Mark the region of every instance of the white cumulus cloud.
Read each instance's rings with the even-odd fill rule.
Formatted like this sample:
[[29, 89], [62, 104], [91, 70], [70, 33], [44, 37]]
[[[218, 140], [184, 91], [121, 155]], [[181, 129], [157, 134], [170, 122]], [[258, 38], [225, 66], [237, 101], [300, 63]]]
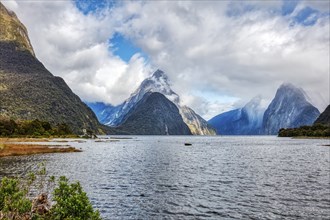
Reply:
[[72, 90], [81, 97], [84, 101], [102, 101], [108, 103], [117, 104], [121, 103], [150, 72], [148, 65], [144, 59], [140, 54], [135, 54], [128, 63], [113, 54], [108, 41], [112, 37], [115, 32], [116, 21], [113, 17], [110, 11], [102, 11], [98, 14], [91, 14], [85, 15], [77, 9], [73, 2], [69, 1], [2, 1], [6, 6], [15, 12], [27, 28], [29, 33], [29, 36], [37, 56], [44, 65], [48, 69], [55, 75], [63, 77]]
[[[256, 95], [261, 94], [268, 103], [273, 97], [278, 86], [284, 82], [290, 82], [306, 90], [316, 105], [322, 110], [329, 104], [329, 22], [329, 1], [300, 1], [293, 12], [284, 16], [280, 13], [283, 2], [279, 1], [124, 1], [111, 8], [107, 8], [96, 13], [82, 14], [71, 1], [2, 1], [5, 5], [15, 11], [20, 19], [27, 27], [37, 56], [53, 74], [63, 77], [72, 89], [83, 99], [89, 101], [103, 101], [108, 103], [117, 104], [124, 100], [152, 70], [159, 68], [165, 71], [170, 77], [174, 89], [182, 98], [183, 102], [207, 119], [221, 112], [243, 105]], [[125, 62], [110, 49], [109, 39], [118, 32], [139, 47], [148, 57], [148, 61], [140, 54], [135, 54], [129, 62]], [[296, 17], [306, 6], [320, 12], [312, 14], [304, 21], [308, 23], [316, 20], [315, 24], [307, 26], [297, 22]]]
[[[266, 100], [271, 101], [279, 85], [284, 82], [290, 82], [309, 91], [318, 92], [314, 100], [320, 100], [316, 103], [322, 111], [329, 102], [329, 16], [320, 17], [314, 25], [307, 26], [297, 23], [293, 25], [295, 13], [284, 16], [279, 12], [283, 3], [279, 1], [269, 2], [250, 1], [246, 2], [229, 1], [209, 2], [190, 1], [180, 2], [157, 2], [152, 1], [140, 3], [140, 7], [135, 7], [136, 11], [129, 11], [133, 18], [124, 23], [121, 30], [149, 54], [154, 65], [160, 67], [170, 74], [176, 91], [180, 94], [189, 94], [194, 90], [211, 92], [220, 99], [224, 95], [240, 98], [242, 103], [246, 102], [255, 95], [262, 94]], [[205, 96], [195, 96], [186, 101], [195, 109], [202, 109], [197, 111], [208, 118], [211, 112], [215, 112], [215, 108], [221, 109], [225, 105], [219, 100]], [[305, 1], [298, 4], [297, 10], [302, 10], [307, 6], [312, 7], [318, 3]], [[130, 7], [128, 2], [126, 7]]]

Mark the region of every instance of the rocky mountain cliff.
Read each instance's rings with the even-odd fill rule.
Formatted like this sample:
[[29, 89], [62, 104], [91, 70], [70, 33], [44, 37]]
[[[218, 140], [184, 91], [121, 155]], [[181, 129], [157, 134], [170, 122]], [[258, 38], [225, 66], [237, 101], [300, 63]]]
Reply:
[[40, 119], [38, 120], [48, 121], [53, 124], [62, 123], [67, 123], [75, 133], [82, 133], [82, 129], [90, 129], [97, 133], [101, 133], [105, 130], [110, 131], [100, 124], [92, 110], [81, 101], [79, 97], [72, 92], [62, 78], [53, 76], [34, 55], [34, 52], [31, 45], [26, 28], [18, 19], [14, 13], [9, 11], [0, 3], [0, 85], [0, 117], [27, 120]]
[[26, 50], [28, 50], [33, 56], [35, 55], [31, 44], [29, 39], [27, 30], [25, 26], [20, 22], [15, 13], [5, 8], [5, 7], [0, 1], [0, 41], [3, 42], [10, 42], [15, 43], [17, 49]]
[[215, 131], [208, 124], [204, 119], [187, 106], [181, 105], [179, 96], [171, 89], [167, 75], [161, 70], [156, 70], [151, 77], [146, 78], [130, 97], [121, 104], [114, 107], [110, 105], [105, 106], [102, 110], [99, 103], [97, 108], [96, 105], [91, 103], [87, 103], [94, 111], [98, 117], [101, 123], [112, 126], [118, 126], [122, 124], [125, 116], [142, 98], [146, 93], [151, 92], [157, 92], [162, 94], [177, 106], [184, 121], [190, 129], [192, 134], [199, 135], [215, 135]]
[[261, 134], [261, 131], [263, 116], [265, 109], [261, 105], [261, 98], [262, 97], [258, 96], [254, 98], [242, 108], [237, 109], [220, 114], [214, 117], [207, 122], [217, 130], [217, 134], [226, 135], [256, 135]]
[[118, 128], [126, 131], [131, 134], [140, 135], [190, 135], [191, 133], [188, 127], [184, 122], [180, 114], [178, 109], [175, 104], [174, 104], [163, 95], [159, 93], [155, 92], [148, 92], [135, 104], [125, 116], [122, 121], [124, 121]]
[[303, 90], [292, 85], [292, 84], [287, 83], [281, 85], [277, 91], [274, 98], [268, 107], [264, 114], [263, 121], [263, 134], [277, 134], [280, 128], [291, 128], [298, 127], [304, 125], [312, 125], [313, 123], [320, 114], [319, 110], [309, 103]]
[[315, 124], [322, 124], [326, 125], [330, 127], [330, 105], [327, 106], [327, 107], [320, 115], [316, 120], [314, 123]]

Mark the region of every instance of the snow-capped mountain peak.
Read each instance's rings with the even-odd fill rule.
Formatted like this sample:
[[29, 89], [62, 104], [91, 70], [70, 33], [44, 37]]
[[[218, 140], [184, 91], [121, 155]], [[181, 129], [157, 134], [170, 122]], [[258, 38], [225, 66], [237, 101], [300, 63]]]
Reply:
[[149, 77], [145, 79], [137, 89], [133, 92], [128, 100], [135, 100], [135, 98], [137, 102], [139, 100], [148, 92], [158, 92], [164, 95], [171, 101], [178, 105], [180, 102], [179, 96], [170, 88], [170, 85], [168, 77], [163, 71], [159, 70], [157, 70]]
[[156, 92], [160, 93], [164, 95], [171, 101], [178, 106], [180, 102], [179, 96], [171, 89], [168, 77], [164, 72], [158, 69], [141, 83], [139, 87], [131, 94], [129, 98], [124, 101], [123, 103], [108, 110], [109, 114], [106, 116], [102, 115], [101, 123], [111, 126], [115, 126], [119, 125], [123, 123], [124, 117], [130, 110], [134, 106], [141, 100], [146, 93], [152, 92]]
[[162, 80], [168, 81], [168, 76], [161, 70], [158, 69], [153, 73], [151, 78], [158, 79], [164, 79]]
[[176, 105], [179, 110], [182, 117], [185, 123], [186, 123], [193, 134], [204, 135], [214, 135], [215, 131], [208, 125], [206, 121], [193, 111], [193, 110], [186, 106], [182, 106], [180, 103], [180, 99], [178, 95], [171, 88], [168, 76], [162, 71], [158, 69], [149, 77], [144, 80], [140, 85], [130, 96], [130, 97], [121, 104], [107, 111], [109, 114], [104, 118], [102, 114], [102, 119], [101, 123], [112, 126], [117, 126], [125, 122], [125, 117], [132, 108], [143, 98], [146, 93], [153, 93], [157, 92], [162, 94], [168, 99]]

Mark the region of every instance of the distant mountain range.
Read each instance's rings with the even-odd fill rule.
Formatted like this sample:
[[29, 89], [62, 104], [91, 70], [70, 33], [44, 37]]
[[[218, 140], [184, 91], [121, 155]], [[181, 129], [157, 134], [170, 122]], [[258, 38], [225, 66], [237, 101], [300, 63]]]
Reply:
[[28, 36], [27, 30], [14, 13], [8, 10], [0, 2], [0, 118], [9, 118], [19, 120], [30, 120], [37, 119], [49, 122], [53, 124], [64, 123], [68, 124], [75, 133], [82, 133], [84, 129], [92, 130], [96, 133], [102, 133], [111, 132], [112, 128], [107, 128], [99, 123], [93, 111], [81, 101], [79, 97], [72, 92], [62, 78], [53, 76], [34, 55], [34, 52]]
[[312, 125], [313, 123], [320, 114], [319, 110], [307, 101], [306, 93], [300, 88], [298, 88], [288, 82], [280, 86], [276, 93], [275, 97], [269, 105], [267, 109], [262, 108], [260, 104], [261, 97], [254, 98], [247, 105], [240, 109], [236, 109], [216, 116], [209, 121], [210, 125], [216, 128], [218, 134], [229, 135], [253, 135], [260, 134], [273, 135], [278, 133], [279, 129], [284, 128], [289, 128], [298, 127], [304, 125]]
[[[180, 97], [171, 89], [167, 75], [161, 70], [157, 70], [150, 77], [146, 78], [136, 90], [130, 96], [130, 97], [121, 104], [117, 106], [107, 105], [103, 103], [87, 103], [93, 110], [96, 114], [101, 123], [111, 126], [118, 127], [123, 127], [121, 126], [125, 121], [127, 115], [147, 93], [152, 93], [156, 92], [162, 94], [177, 107], [182, 118], [184, 122], [189, 128], [191, 133], [197, 135], [215, 135], [216, 133], [214, 129], [208, 125], [208, 123], [200, 116], [187, 106], [181, 105], [180, 102]], [[162, 117], [167, 112], [158, 112], [160, 113], [159, 117]], [[145, 114], [149, 114], [149, 112], [145, 112]], [[145, 132], [140, 134], [146, 134]]]

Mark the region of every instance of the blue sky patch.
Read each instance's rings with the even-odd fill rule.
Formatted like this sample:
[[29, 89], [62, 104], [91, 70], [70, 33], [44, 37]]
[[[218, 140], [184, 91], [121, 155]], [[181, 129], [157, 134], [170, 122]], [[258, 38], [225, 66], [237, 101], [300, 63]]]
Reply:
[[[315, 24], [319, 18], [329, 16], [329, 13], [323, 13], [313, 8], [307, 6], [299, 11], [295, 16], [290, 19], [292, 19], [290, 25], [293, 26], [298, 24], [305, 26], [311, 26]], [[247, 1], [246, 2], [240, 1], [233, 1], [228, 4], [228, 7], [226, 13], [228, 17], [239, 17], [247, 13], [259, 10], [261, 9], [258, 6]], [[268, 12], [277, 16], [277, 15], [286, 16], [290, 16], [295, 10], [297, 6], [302, 0], [282, 0], [282, 7], [278, 8], [274, 7], [275, 8], [267, 8]]]
[[93, 13], [106, 8], [110, 8], [114, 6], [116, 2], [113, 0], [74, 0], [75, 5], [82, 13], [86, 15], [90, 13]]
[[306, 7], [303, 9], [295, 16], [294, 21], [303, 25], [308, 26], [314, 25], [320, 16], [321, 15], [319, 11], [316, 10], [309, 7]]
[[283, 1], [282, 10], [282, 15], [284, 16], [289, 15], [294, 11], [296, 7], [299, 2], [299, 0], [293, 0], [289, 1]]
[[[299, 25], [308, 26], [313, 26], [318, 20], [319, 19], [323, 17], [328, 17], [330, 16], [329, 12], [323, 12], [323, 13], [318, 10], [315, 9], [308, 6], [299, 11], [292, 19], [292, 22], [289, 24], [292, 26], [299, 24]], [[287, 1], [283, 0], [282, 11], [282, 16], [289, 16], [293, 13], [297, 6], [300, 1], [301, 0], [293, 0]]]
[[115, 55], [119, 56], [120, 58], [126, 62], [130, 62], [129, 61], [134, 54], [139, 53], [147, 60], [147, 55], [139, 48], [134, 45], [130, 40], [126, 38], [122, 35], [118, 33], [117, 33], [109, 40], [111, 45], [111, 49]]

